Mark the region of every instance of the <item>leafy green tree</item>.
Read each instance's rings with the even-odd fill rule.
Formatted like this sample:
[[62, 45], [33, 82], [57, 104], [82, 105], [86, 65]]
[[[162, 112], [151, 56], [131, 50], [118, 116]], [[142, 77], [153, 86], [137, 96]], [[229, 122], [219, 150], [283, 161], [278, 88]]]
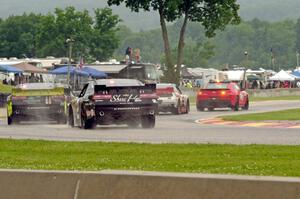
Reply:
[[36, 55], [37, 47], [37, 43], [36, 45], [37, 38], [36, 38], [38, 26], [42, 18], [42, 15], [31, 14], [27, 15], [26, 13], [21, 16], [10, 16], [5, 20], [1, 20], [0, 27], [0, 57], [22, 57], [26, 56], [31, 57]]
[[91, 60], [106, 60], [113, 55], [114, 50], [118, 47], [118, 40], [116, 35], [117, 29], [117, 24], [121, 21], [117, 15], [113, 15], [112, 10], [108, 8], [100, 9], [96, 9], [94, 18], [90, 16], [87, 10], [82, 11], [78, 11], [73, 7], [68, 7], [64, 10], [56, 8], [54, 15], [50, 14], [44, 16], [39, 28], [38, 42], [40, 49], [39, 56], [43, 57], [48, 55], [57, 56], [67, 56], [68, 48], [66, 43], [66, 39], [70, 38], [74, 40], [73, 47], [73, 54], [76, 59], [82, 56], [86, 59]]
[[213, 36], [216, 29], [224, 29], [228, 23], [238, 23], [240, 19], [237, 12], [239, 8], [235, 0], [217, 0], [213, 1], [209, 0], [165, 0], [167, 1], [159, 0], [138, 0], [134, 1], [130, 0], [108, 0], [108, 5], [120, 5], [120, 3], [125, 2], [125, 5], [133, 11], [137, 12], [141, 9], [148, 11], [151, 9], [158, 12], [160, 17], [160, 22], [164, 44], [165, 59], [167, 68], [164, 74], [167, 80], [175, 83], [179, 83], [179, 78], [180, 70], [174, 68], [172, 60], [171, 50], [166, 22], [172, 22], [182, 17], [184, 18], [180, 31], [179, 42], [178, 40], [177, 66], [181, 66], [183, 59], [184, 37], [188, 21], [198, 21], [204, 26], [207, 36]]
[[296, 43], [295, 47], [296, 51], [298, 51], [299, 54], [300, 52], [300, 17], [297, 21], [296, 26], [295, 30], [296, 28]]
[[82, 11], [76, 11], [74, 7], [68, 7], [64, 10], [57, 8], [55, 11], [55, 15], [50, 14], [44, 17], [39, 29], [39, 47], [41, 48], [39, 56], [45, 56], [49, 55], [56, 56], [67, 56], [67, 50], [66, 39], [71, 38], [75, 41], [74, 44], [74, 52], [75, 56], [85, 55], [87, 53], [90, 42], [90, 35], [92, 35], [92, 31], [93, 19], [86, 10]]
[[185, 53], [184, 51], [185, 56], [183, 62], [187, 67], [193, 68], [197, 67], [208, 68], [209, 66], [209, 59], [213, 57], [214, 55], [214, 46], [211, 42], [207, 41], [202, 44], [203, 43], [187, 43], [186, 47], [185, 48]]
[[92, 39], [91, 46], [92, 44], [91, 51], [91, 55], [97, 60], [103, 61], [108, 59], [114, 52], [117, 47], [118, 47], [119, 41], [117, 34], [118, 29], [117, 26], [120, 21], [121, 21], [117, 15], [113, 15], [112, 10], [108, 8], [103, 8], [105, 9], [96, 9], [95, 12], [95, 23], [93, 31]]

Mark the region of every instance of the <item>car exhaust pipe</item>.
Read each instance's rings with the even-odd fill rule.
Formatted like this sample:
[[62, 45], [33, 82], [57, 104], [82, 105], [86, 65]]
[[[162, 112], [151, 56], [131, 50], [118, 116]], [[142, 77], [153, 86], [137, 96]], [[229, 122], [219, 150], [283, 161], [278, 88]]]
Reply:
[[99, 114], [102, 118], [105, 114], [103, 111], [100, 111]]
[[152, 109], [149, 113], [150, 115], [154, 115], [155, 113], [154, 109], [153, 111]]

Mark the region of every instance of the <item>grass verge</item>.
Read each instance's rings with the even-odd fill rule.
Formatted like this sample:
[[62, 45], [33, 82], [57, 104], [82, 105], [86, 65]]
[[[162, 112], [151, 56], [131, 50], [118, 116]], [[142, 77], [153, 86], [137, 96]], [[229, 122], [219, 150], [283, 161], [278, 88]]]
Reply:
[[201, 145], [193, 144], [144, 144], [122, 143], [82, 142], [62, 142], [46, 141], [18, 140], [0, 139], [0, 168], [27, 169], [66, 170], [87, 170], [91, 171], [107, 169], [137, 170], [150, 171], [186, 172], [207, 173], [235, 174], [250, 175], [285, 176], [300, 176], [300, 146], [279, 146], [257, 145], [219, 145], [205, 144]]
[[300, 109], [290, 109], [286, 110], [280, 111], [275, 111], [263, 113], [247, 114], [239, 115], [225, 116], [221, 116], [222, 119], [228, 121], [257, 121], [276, 120], [280, 120], [287, 121], [287, 120], [291, 121], [300, 120]]
[[13, 86], [7, 85], [3, 85], [1, 82], [0, 84], [0, 93], [11, 93], [12, 87]]
[[300, 96], [279, 96], [277, 97], [250, 97], [250, 101], [266, 101], [281, 100], [300, 100]]

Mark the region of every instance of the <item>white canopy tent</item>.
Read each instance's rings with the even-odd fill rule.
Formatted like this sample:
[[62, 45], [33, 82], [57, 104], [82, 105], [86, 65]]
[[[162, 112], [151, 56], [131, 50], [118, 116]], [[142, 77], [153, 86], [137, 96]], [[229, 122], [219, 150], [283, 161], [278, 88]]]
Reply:
[[235, 71], [225, 71], [225, 72], [227, 75], [229, 81], [241, 81], [243, 80], [244, 72], [245, 71], [237, 70]]
[[297, 77], [291, 74], [290, 74], [283, 70], [281, 70], [281, 71], [277, 73], [273, 76], [270, 77], [269, 80], [274, 81], [294, 81], [298, 78]]

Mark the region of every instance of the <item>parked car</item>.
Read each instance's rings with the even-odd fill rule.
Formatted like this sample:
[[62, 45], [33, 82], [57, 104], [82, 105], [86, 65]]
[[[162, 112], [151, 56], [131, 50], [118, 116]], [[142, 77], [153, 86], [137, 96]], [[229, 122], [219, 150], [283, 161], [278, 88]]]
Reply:
[[11, 95], [7, 97], [8, 120], [9, 125], [13, 123], [18, 123], [22, 121], [27, 121], [54, 120], [58, 123], [66, 123], [67, 115], [67, 102], [68, 98], [65, 93], [66, 91], [63, 85], [50, 83], [28, 83], [24, 84], [21, 84], [16, 87], [12, 89]]
[[190, 109], [190, 105], [189, 98], [187, 95], [182, 94], [181, 90], [174, 84], [166, 84], [160, 83], [162, 84], [157, 84], [157, 88], [156, 90], [158, 97], [159, 95], [158, 104], [158, 111], [161, 112], [170, 112], [174, 114], [186, 114], [188, 113]]
[[230, 108], [235, 111], [238, 111], [240, 107], [241, 108], [245, 110], [248, 110], [249, 106], [249, 97], [247, 92], [243, 90], [241, 90], [237, 84], [233, 82], [209, 82], [205, 87], [204, 89], [200, 89], [197, 94], [196, 99], [196, 106], [198, 111], [202, 111], [206, 108], [210, 111], [214, 110], [216, 108]]
[[76, 126], [88, 129], [94, 128], [97, 124], [101, 125], [118, 124], [126, 124], [132, 127], [137, 127], [141, 124], [142, 128], [153, 128], [155, 125], [155, 114], [157, 110], [157, 96], [155, 92], [156, 88], [156, 84], [144, 84], [138, 80], [132, 79], [102, 79], [91, 81], [85, 85], [78, 97], [74, 98], [69, 106], [69, 124], [72, 126]]

